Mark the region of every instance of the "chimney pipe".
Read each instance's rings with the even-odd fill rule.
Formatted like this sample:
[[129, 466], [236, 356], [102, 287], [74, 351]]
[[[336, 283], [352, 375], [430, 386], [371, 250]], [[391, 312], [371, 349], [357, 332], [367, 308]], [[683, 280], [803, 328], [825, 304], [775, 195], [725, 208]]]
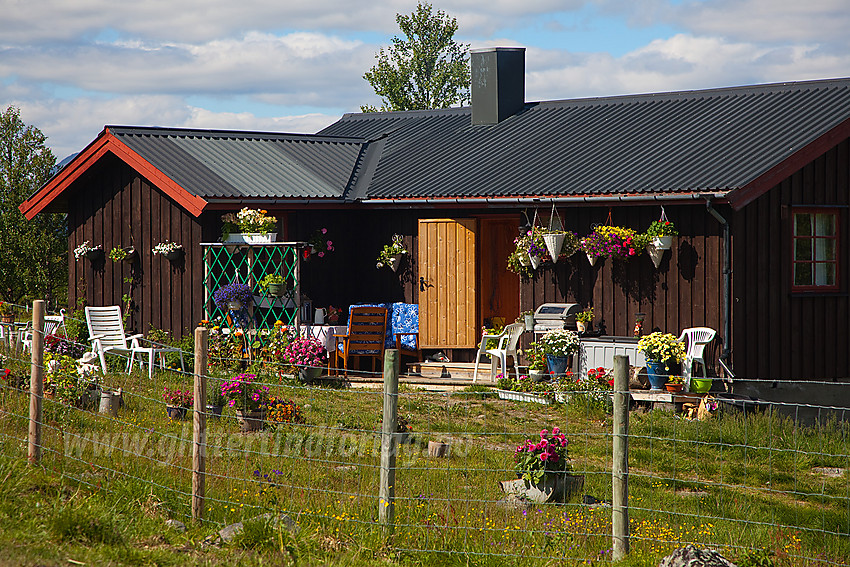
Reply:
[[470, 50], [472, 82], [471, 88], [472, 102], [472, 125], [495, 124], [521, 110], [524, 105], [525, 48], [511, 47], [493, 47]]

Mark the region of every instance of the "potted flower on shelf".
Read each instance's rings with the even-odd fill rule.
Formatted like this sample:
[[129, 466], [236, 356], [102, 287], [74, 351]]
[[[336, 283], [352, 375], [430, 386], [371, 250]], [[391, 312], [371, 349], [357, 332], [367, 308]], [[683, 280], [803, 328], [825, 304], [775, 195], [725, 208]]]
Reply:
[[679, 364], [685, 357], [685, 345], [670, 333], [654, 332], [641, 338], [638, 343], [638, 350], [644, 353], [646, 360], [647, 371], [651, 386], [651, 390], [661, 390], [675, 366]]
[[116, 262], [124, 261], [130, 263], [132, 263], [137, 257], [137, 253], [134, 247], [130, 247], [122, 248], [114, 248], [110, 250], [109, 255], [110, 259]]
[[572, 356], [578, 353], [580, 345], [579, 337], [577, 333], [569, 330], [555, 330], [545, 334], [537, 341], [538, 346], [546, 357], [549, 373], [558, 376], [566, 375], [567, 369], [570, 365]]
[[163, 398], [166, 403], [166, 409], [168, 418], [172, 420], [180, 420], [185, 419], [188, 409], [193, 406], [194, 400], [193, 392], [190, 390], [182, 391], [178, 389], [174, 390], [165, 387], [163, 393]]
[[581, 333], [588, 331], [592, 327], [593, 315], [594, 315], [592, 306], [579, 313], [575, 315], [576, 320], [576, 324], [578, 332]]
[[376, 268], [380, 269], [385, 266], [389, 267], [395, 272], [398, 268], [403, 257], [408, 252], [404, 245], [402, 236], [398, 234], [393, 234], [391, 243], [385, 245], [377, 257]]
[[568, 474], [571, 469], [569, 462], [568, 447], [569, 442], [559, 428], [555, 426], [550, 433], [546, 428], [539, 433], [539, 441], [535, 442], [528, 440], [516, 447], [514, 455], [514, 469], [519, 479], [512, 481], [503, 481], [499, 484], [504, 492], [522, 500], [539, 503], [567, 501], [571, 495], [580, 492], [584, 483], [583, 477]]
[[285, 289], [285, 277], [275, 273], [269, 273], [258, 283], [262, 288], [267, 290], [267, 293], [272, 296], [279, 297], [283, 296]]
[[229, 407], [235, 408], [241, 432], [257, 431], [263, 429], [265, 418], [265, 410], [269, 397], [269, 387], [255, 383], [257, 375], [242, 373], [225, 382], [221, 387], [221, 392]]
[[227, 213], [221, 217], [223, 222], [222, 235], [222, 241], [226, 243], [241, 243], [254, 244], [275, 242], [277, 235], [275, 231], [277, 221], [276, 217], [268, 215], [266, 210], [245, 207], [236, 213]]
[[520, 315], [516, 320], [516, 322], [522, 322], [526, 331], [533, 331], [534, 325], [534, 315], [532, 311], [523, 311]]
[[218, 289], [213, 295], [213, 299], [215, 304], [218, 308], [223, 310], [228, 309], [234, 311], [239, 311], [246, 305], [250, 304], [253, 298], [250, 286], [240, 282], [233, 282]]
[[665, 385], [666, 390], [672, 392], [682, 392], [684, 385], [684, 380], [683, 376], [679, 375], [670, 375]]
[[168, 241], [157, 244], [152, 250], [153, 255], [163, 255], [168, 261], [177, 261], [183, 254], [183, 249], [181, 244]]
[[90, 241], [85, 241], [74, 249], [75, 260], [78, 260], [82, 258], [86, 258], [93, 262], [103, 258], [104, 252], [101, 245], [92, 246]]
[[299, 337], [291, 341], [284, 349], [284, 362], [295, 367], [298, 373], [299, 380], [304, 383], [308, 383], [318, 378], [327, 360], [327, 352], [323, 344], [316, 337]]
[[333, 242], [327, 238], [328, 228], [322, 228], [316, 230], [307, 243], [310, 246], [304, 250], [304, 258], [306, 261], [313, 254], [317, 255], [320, 259], [324, 257], [326, 253], [334, 251]]

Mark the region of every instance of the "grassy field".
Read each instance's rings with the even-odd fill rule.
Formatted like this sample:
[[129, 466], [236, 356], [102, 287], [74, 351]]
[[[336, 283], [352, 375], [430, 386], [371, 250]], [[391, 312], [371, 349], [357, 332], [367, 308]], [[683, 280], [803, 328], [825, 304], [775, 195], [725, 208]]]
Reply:
[[[260, 374], [275, 395], [296, 401], [306, 421], [302, 424], [282, 423], [258, 433], [241, 435], [232, 410], [226, 409], [221, 420], [210, 420], [205, 522], [191, 523], [192, 421], [169, 421], [165, 416], [162, 388], [190, 388], [191, 377], [160, 371], [150, 383], [146, 374], [109, 374], [104, 385], [123, 389], [125, 402], [117, 418], [44, 400], [43, 458], [39, 467], [26, 466], [28, 394], [5, 385], [0, 407], [0, 564], [19, 565], [236, 565], [298, 564], [355, 565], [554, 565], [608, 562], [611, 550], [611, 510], [583, 505], [576, 499], [565, 505], [507, 506], [497, 482], [511, 478], [515, 445], [557, 425], [568, 433], [573, 471], [585, 477], [584, 493], [604, 501], [611, 498], [611, 416], [602, 403], [584, 399], [548, 406], [498, 400], [482, 389], [448, 394], [402, 389], [399, 412], [411, 423], [410, 440], [400, 446], [396, 487], [396, 527], [391, 535], [378, 526], [378, 438], [382, 403], [380, 391], [310, 387]], [[712, 547], [743, 565], [806, 565], [847, 563], [850, 551], [850, 477], [818, 474], [818, 467], [848, 467], [849, 426], [837, 422], [806, 428], [769, 412], [747, 415], [728, 413], [706, 422], [684, 420], [667, 411], [631, 414], [630, 461], [631, 554], [624, 565], [656, 565], [659, 559], [686, 541]], [[207, 545], [224, 525], [246, 519], [244, 532], [228, 545]], [[450, 442], [453, 454], [447, 459], [430, 458], [426, 452], [429, 439]], [[299, 527], [293, 531], [277, 521], [254, 519], [266, 512], [285, 513]], [[171, 518], [185, 522], [189, 530], [183, 533], [165, 524]]]

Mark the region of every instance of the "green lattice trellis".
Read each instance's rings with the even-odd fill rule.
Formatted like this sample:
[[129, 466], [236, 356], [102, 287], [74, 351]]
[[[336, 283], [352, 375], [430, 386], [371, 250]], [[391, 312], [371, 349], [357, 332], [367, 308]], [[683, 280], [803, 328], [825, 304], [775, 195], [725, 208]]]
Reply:
[[[254, 297], [253, 305], [247, 307], [250, 329], [260, 331], [272, 328], [278, 319], [288, 326], [299, 324], [298, 314], [300, 305], [299, 262], [297, 243], [286, 243], [225, 245], [218, 243], [203, 243], [205, 270], [205, 299], [204, 308], [206, 319], [216, 322], [224, 328], [231, 327], [227, 311], [218, 308], [213, 301], [213, 294], [218, 288], [235, 281], [250, 284]], [[270, 295], [258, 284], [266, 275], [274, 273], [284, 276], [287, 292], [284, 297], [278, 298]], [[262, 340], [263, 334], [257, 332], [257, 339]]]

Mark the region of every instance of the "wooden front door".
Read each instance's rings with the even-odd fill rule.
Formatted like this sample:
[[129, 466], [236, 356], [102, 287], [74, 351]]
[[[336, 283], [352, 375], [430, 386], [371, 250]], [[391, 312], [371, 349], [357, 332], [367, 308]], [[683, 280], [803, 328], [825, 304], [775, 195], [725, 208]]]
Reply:
[[477, 260], [476, 251], [477, 219], [421, 219], [419, 223], [418, 254], [420, 279], [419, 283], [420, 341], [422, 348], [476, 348], [479, 336], [476, 308], [478, 304], [476, 273]]

